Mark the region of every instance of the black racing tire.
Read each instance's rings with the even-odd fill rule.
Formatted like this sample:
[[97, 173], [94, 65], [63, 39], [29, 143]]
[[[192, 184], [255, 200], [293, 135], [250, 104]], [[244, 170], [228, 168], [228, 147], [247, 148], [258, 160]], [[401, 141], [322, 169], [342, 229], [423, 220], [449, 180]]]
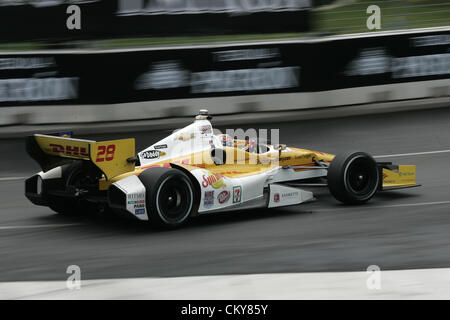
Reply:
[[353, 151], [337, 155], [331, 163], [328, 169], [328, 186], [331, 193], [337, 200], [345, 204], [351, 204], [353, 205], [362, 204], [370, 200], [377, 193], [380, 178], [377, 164], [373, 157], [366, 153], [357, 151]]
[[186, 223], [188, 219], [193, 213], [196, 206], [196, 190], [190, 178], [185, 173], [178, 169], [170, 168], [157, 167], [148, 169], [138, 176], [146, 188], [146, 198], [147, 212], [150, 224], [157, 227], [170, 228], [179, 227]]

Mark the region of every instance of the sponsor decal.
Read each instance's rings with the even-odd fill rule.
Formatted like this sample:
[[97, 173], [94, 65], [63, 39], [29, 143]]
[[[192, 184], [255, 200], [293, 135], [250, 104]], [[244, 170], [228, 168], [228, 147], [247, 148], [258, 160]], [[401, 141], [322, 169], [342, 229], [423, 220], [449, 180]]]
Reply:
[[208, 208], [214, 205], [214, 190], [212, 191], [205, 191], [204, 196], [204, 207], [207, 208]]
[[199, 94], [202, 93], [244, 91], [254, 91], [280, 89], [299, 87], [300, 83], [300, 67], [296, 66], [291, 66], [287, 67], [263, 68], [230, 70], [220, 71], [218, 70], [197, 72], [191, 73], [191, 93]]
[[203, 175], [203, 178], [202, 187], [206, 188], [210, 185], [211, 186], [215, 189], [222, 188], [220, 187], [225, 187], [226, 185], [223, 180], [223, 176], [217, 173], [212, 173], [208, 175]]
[[212, 133], [212, 129], [210, 125], [204, 125], [200, 127], [200, 130], [201, 134]]
[[300, 194], [299, 193], [298, 191], [294, 191], [294, 192], [283, 193], [281, 194], [281, 198], [289, 198], [296, 197]]
[[448, 74], [450, 73], [450, 53], [445, 53], [441, 54], [437, 54], [417, 56], [402, 57], [393, 59], [391, 64], [392, 66], [392, 78], [404, 78], [426, 76], [430, 76]]
[[349, 64], [346, 68], [345, 74], [348, 76], [362, 76], [387, 73], [390, 71], [391, 58], [388, 54], [386, 48], [382, 47], [378, 48], [366, 48], [360, 51], [359, 55], [353, 60]]
[[146, 212], [145, 197], [145, 193], [143, 192], [139, 192], [141, 193], [137, 193], [127, 194], [127, 208], [132, 212], [131, 210], [134, 210], [135, 215], [139, 215], [147, 213]]
[[153, 64], [150, 69], [146, 72], [142, 74], [136, 79], [135, 86], [135, 90], [141, 90], [154, 89], [152, 90], [171, 89], [178, 88], [188, 86], [188, 80], [190, 75], [188, 71], [184, 69], [179, 61], [161, 61]]
[[130, 194], [127, 194], [127, 198], [128, 200], [139, 199], [144, 199], [145, 197], [145, 193], [134, 193]]
[[145, 209], [141, 208], [142, 209], [135, 209], [135, 213], [136, 215], [145, 214]]
[[225, 190], [220, 193], [219, 194], [217, 198], [220, 204], [224, 204], [224, 203], [228, 202], [228, 201], [230, 198], [230, 192]]
[[275, 193], [274, 196], [274, 202], [276, 202], [276, 203], [280, 201], [280, 194], [279, 193]]
[[240, 203], [242, 198], [242, 187], [240, 186], [234, 186], [233, 189], [233, 203]]
[[141, 157], [145, 159], [159, 159], [160, 157], [160, 152], [157, 150], [149, 150], [141, 153]]
[[161, 144], [163, 145], [158, 145], [154, 146], [154, 149], [163, 149], [167, 148], [167, 144]]
[[388, 54], [386, 48], [369, 48], [361, 51], [360, 55], [348, 64], [344, 73], [348, 76], [364, 76], [388, 73], [391, 73], [392, 78], [397, 79], [415, 77], [442, 75], [450, 73], [450, 53], [433, 54], [417, 56], [397, 57], [393, 57]]
[[15, 70], [19, 69], [23, 70], [30, 69], [41, 69], [53, 67], [56, 67], [56, 65], [54, 57], [29, 57], [31, 58], [23, 57], [18, 58], [13, 57], [9, 58], [0, 58], [0, 70]]
[[44, 101], [65, 100], [69, 100], [78, 98], [78, 87], [79, 77], [65, 77], [61, 78], [53, 77], [47, 78], [26, 78], [4, 79], [0, 79], [0, 102], [29, 101]]
[[145, 204], [145, 200], [128, 200], [128, 202], [126, 203], [135, 205], [140, 204]]
[[65, 146], [57, 144], [50, 144], [48, 145], [52, 148], [48, 150], [52, 153], [62, 153], [68, 156], [78, 156], [89, 157], [89, 153], [88, 153], [86, 148], [85, 147], [81, 147], [68, 145]]
[[384, 172], [382, 176], [383, 180], [384, 180], [389, 176], [385, 173]]

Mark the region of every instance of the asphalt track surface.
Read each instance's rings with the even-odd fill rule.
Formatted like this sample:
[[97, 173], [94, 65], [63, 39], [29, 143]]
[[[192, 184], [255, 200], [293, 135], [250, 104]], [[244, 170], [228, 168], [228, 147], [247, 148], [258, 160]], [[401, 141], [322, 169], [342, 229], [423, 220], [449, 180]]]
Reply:
[[[24, 180], [0, 180], [0, 281], [51, 280], [67, 280], [66, 268], [70, 265], [80, 265], [83, 279], [93, 279], [263, 273], [335, 271], [363, 271], [370, 265], [377, 264], [382, 269], [404, 269], [450, 267], [450, 151], [408, 156], [384, 157], [382, 161], [417, 165], [417, 180], [423, 187], [400, 191], [380, 193], [369, 204], [354, 207], [344, 206], [335, 201], [326, 189], [317, 189], [316, 202], [282, 209], [255, 210], [199, 217], [182, 229], [167, 231], [155, 231], [142, 223], [114, 218], [89, 216], [67, 217], [53, 213], [50, 209], [31, 205], [24, 196]], [[333, 153], [349, 150], [363, 150], [375, 155], [386, 155], [445, 150], [450, 150], [450, 108], [288, 123], [257, 124], [254, 128], [280, 128], [281, 143]], [[38, 171], [38, 167], [26, 157], [22, 140], [2, 140], [0, 144], [2, 155], [0, 177], [22, 177]], [[90, 137], [96, 139], [135, 136], [139, 150], [167, 135], [168, 131]]]

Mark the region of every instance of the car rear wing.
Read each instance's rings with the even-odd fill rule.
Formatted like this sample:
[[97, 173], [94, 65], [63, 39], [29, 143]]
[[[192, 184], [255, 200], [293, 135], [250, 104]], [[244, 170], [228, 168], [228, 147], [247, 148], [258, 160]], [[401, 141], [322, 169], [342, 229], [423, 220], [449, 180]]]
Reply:
[[93, 163], [105, 176], [107, 180], [121, 174], [135, 170], [135, 161], [132, 160], [135, 156], [135, 142], [134, 138], [96, 142], [96, 141], [54, 136], [49, 135], [36, 134], [27, 138], [26, 145], [27, 152], [32, 158], [38, 162], [44, 172], [61, 165], [72, 162], [74, 160], [81, 160]]

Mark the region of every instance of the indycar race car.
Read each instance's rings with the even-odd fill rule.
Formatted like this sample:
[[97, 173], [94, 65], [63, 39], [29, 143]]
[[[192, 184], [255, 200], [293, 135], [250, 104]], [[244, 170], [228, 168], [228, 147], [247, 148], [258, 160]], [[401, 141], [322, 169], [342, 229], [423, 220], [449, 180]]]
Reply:
[[291, 147], [285, 145], [258, 142], [254, 139], [240, 139], [224, 134], [214, 134], [207, 110], [201, 110], [192, 123], [136, 154], [134, 138], [98, 142], [89, 140], [71, 138], [70, 134], [48, 135], [36, 134], [27, 138], [26, 148], [29, 155], [39, 163], [43, 170], [25, 181], [26, 197], [34, 204], [48, 207], [59, 213], [74, 214], [86, 211], [111, 212], [125, 215], [149, 222], [154, 225], [173, 227], [180, 226], [193, 216], [222, 211], [240, 210], [250, 208], [272, 208], [299, 204], [314, 200], [310, 187], [327, 187], [335, 198], [345, 204], [357, 205], [367, 202], [379, 191], [412, 187], [416, 186], [415, 165], [396, 165], [386, 162], [377, 162], [367, 153], [356, 151], [346, 152], [336, 156], [327, 153]]

